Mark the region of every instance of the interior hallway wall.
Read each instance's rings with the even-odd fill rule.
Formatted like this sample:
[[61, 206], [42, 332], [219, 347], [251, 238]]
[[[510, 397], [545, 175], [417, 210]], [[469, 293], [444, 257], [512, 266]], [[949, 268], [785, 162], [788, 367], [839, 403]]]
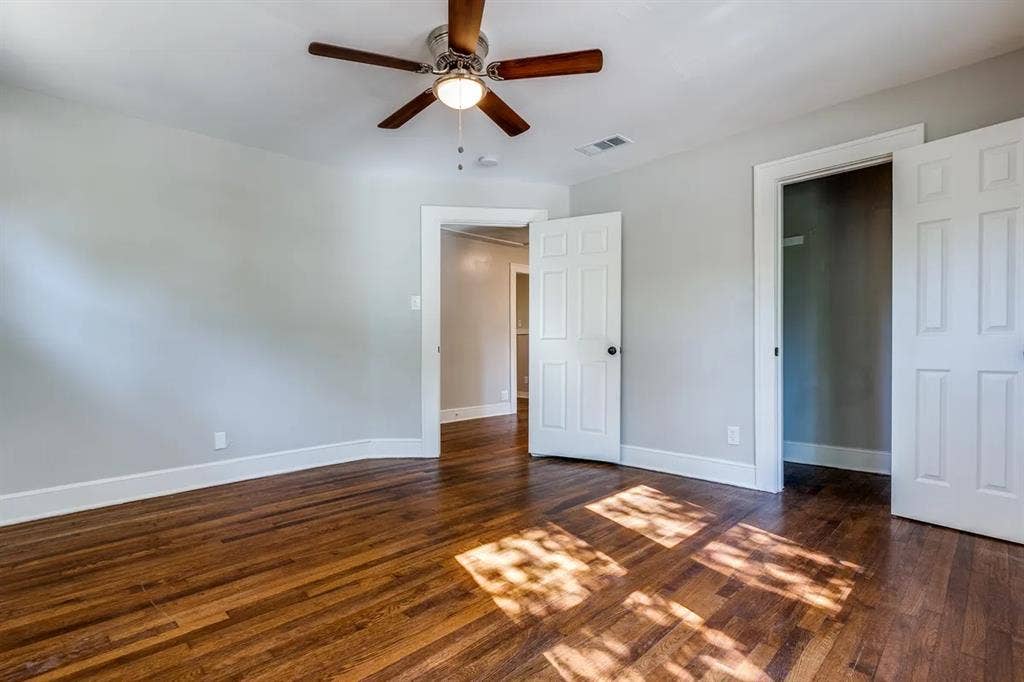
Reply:
[[[514, 387], [509, 385], [510, 373], [510, 263], [529, 264], [529, 248], [498, 244], [442, 231], [441, 242], [441, 410], [447, 410], [509, 402], [508, 412], [514, 408]], [[501, 394], [503, 390], [510, 392], [504, 399]]]
[[783, 191], [784, 236], [803, 238], [803, 243], [783, 248], [783, 338], [784, 440], [799, 443], [890, 452], [891, 376], [892, 222], [892, 164], [886, 164], [786, 186]]

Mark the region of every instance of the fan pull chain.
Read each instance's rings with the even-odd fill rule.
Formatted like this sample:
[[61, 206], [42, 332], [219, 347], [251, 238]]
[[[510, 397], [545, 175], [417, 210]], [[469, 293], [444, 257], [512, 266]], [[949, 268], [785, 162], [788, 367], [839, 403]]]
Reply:
[[[463, 141], [462, 112], [461, 108], [458, 111], [458, 152], [460, 155], [464, 152]], [[459, 171], [463, 171], [463, 165], [460, 160], [457, 167]]]

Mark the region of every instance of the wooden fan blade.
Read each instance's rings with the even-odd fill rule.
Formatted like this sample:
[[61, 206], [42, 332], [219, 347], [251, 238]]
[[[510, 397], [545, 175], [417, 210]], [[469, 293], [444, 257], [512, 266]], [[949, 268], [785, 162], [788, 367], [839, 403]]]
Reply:
[[476, 106], [482, 111], [504, 131], [510, 136], [514, 137], [529, 129], [530, 125], [492, 91], [488, 91]]
[[603, 52], [598, 49], [580, 51], [492, 62], [488, 67], [487, 71], [490, 76], [499, 80], [508, 80], [600, 72], [603, 65]]
[[390, 129], [397, 129], [406, 123], [436, 100], [436, 97], [431, 89], [427, 89], [377, 125], [379, 128]]
[[419, 73], [429, 73], [432, 69], [428, 65], [400, 58], [323, 43], [313, 42], [308, 45], [308, 52], [313, 55], [385, 67]]
[[465, 55], [474, 55], [477, 48], [484, 6], [484, 0], [449, 0], [448, 13], [448, 44], [450, 49]]

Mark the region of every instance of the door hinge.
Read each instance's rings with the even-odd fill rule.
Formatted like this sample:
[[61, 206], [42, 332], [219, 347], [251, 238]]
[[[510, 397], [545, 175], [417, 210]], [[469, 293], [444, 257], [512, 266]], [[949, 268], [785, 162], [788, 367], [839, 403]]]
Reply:
[[779, 347], [775, 347], [774, 350], [774, 355], [775, 357], [779, 357]]

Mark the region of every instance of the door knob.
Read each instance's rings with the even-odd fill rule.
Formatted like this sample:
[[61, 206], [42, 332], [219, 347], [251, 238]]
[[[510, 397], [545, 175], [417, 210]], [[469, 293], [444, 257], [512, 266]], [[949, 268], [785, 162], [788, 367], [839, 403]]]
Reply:
[[613, 346], [609, 346], [607, 350], [608, 354], [614, 356], [618, 351], [617, 347]]

